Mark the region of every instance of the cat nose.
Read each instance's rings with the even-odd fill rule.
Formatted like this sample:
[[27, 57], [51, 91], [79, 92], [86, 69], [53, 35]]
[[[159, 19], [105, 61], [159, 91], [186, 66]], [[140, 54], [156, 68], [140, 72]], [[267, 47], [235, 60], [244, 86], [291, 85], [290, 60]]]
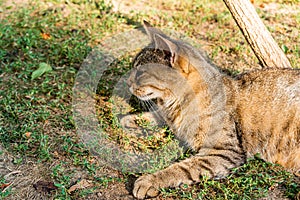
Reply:
[[128, 87], [130, 92], [133, 93], [134, 87], [134, 86], [133, 82], [130, 78], [126, 80], [126, 84]]

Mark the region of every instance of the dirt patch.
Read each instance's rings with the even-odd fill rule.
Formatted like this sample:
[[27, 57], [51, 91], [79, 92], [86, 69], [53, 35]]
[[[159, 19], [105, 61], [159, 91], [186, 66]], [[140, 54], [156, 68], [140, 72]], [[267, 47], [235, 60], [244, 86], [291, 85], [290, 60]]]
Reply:
[[11, 195], [6, 199], [47, 199], [50, 197], [45, 193], [41, 193], [37, 192], [33, 186], [35, 183], [41, 180], [50, 180], [48, 170], [50, 166], [44, 164], [40, 164], [33, 160], [27, 159], [29, 160], [23, 160], [22, 163], [17, 165], [13, 163], [19, 158], [15, 156], [10, 155], [7, 151], [2, 148], [0, 151], [2, 153], [0, 157], [0, 174], [4, 176], [4, 178], [9, 185], [9, 186], [5, 188], [2, 192], [3, 193], [7, 190], [11, 190]]
[[0, 3], [1, 6], [0, 11], [0, 20], [6, 19], [4, 18], [10, 13], [15, 11], [19, 8], [24, 7], [29, 4], [30, 1], [28, 0], [7, 0], [8, 1], [4, 1], [2, 4]]
[[[53, 160], [52, 164], [38, 163], [33, 159], [29, 159], [23, 160], [21, 164], [14, 164], [17, 158], [11, 155], [4, 149], [0, 147], [0, 152], [3, 152], [0, 156], [0, 174], [3, 175], [6, 181], [5, 188], [1, 191], [4, 192], [10, 190], [10, 195], [5, 199], [12, 199], [10, 200], [21, 199], [40, 200], [53, 199], [54, 195], [58, 192], [58, 188], [51, 176], [51, 172], [54, 166], [62, 160]], [[111, 181], [107, 186], [99, 187], [91, 194], [87, 195], [82, 198], [78, 197], [78, 199], [100, 199], [105, 200], [112, 199], [129, 200], [133, 199], [131, 192], [132, 191], [134, 182], [137, 179], [133, 176], [128, 179], [126, 183], [118, 181]], [[72, 185], [75, 185], [78, 180], [82, 180], [90, 177], [86, 171], [80, 168], [70, 166], [69, 171], [75, 171], [71, 178]], [[107, 168], [103, 168], [96, 171], [95, 175], [99, 177], [104, 176], [124, 178], [119, 172], [115, 170]]]

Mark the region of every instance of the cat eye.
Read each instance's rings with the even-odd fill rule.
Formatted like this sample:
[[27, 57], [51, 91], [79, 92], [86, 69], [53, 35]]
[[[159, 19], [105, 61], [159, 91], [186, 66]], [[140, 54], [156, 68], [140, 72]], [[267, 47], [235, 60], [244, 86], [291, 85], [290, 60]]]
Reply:
[[135, 78], [138, 79], [144, 72], [140, 70], [137, 70], [136, 73]]

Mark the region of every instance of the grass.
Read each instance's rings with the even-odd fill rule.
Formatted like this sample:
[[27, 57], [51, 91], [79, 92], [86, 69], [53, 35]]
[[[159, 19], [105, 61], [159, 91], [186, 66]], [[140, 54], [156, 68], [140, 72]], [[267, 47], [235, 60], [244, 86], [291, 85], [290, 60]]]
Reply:
[[[97, 196], [99, 192], [105, 194], [109, 192], [108, 188], [114, 185], [131, 184], [131, 174], [118, 172], [102, 164], [82, 143], [78, 137], [72, 111], [72, 90], [77, 73], [87, 55], [102, 41], [111, 35], [137, 27], [144, 18], [154, 25], [178, 31], [194, 39], [209, 55], [217, 65], [234, 72], [259, 67], [256, 59], [221, 1], [180, 1], [174, 5], [173, 1], [158, 1], [150, 10], [147, 1], [143, 8], [130, 12], [119, 12], [114, 10], [111, 4], [106, 3], [102, 0], [44, 1], [32, 1], [20, 6], [7, 4], [7, 1], [0, 1], [1, 10], [0, 41], [0, 145], [13, 155], [13, 166], [20, 169], [28, 160], [48, 167], [48, 171], [43, 172], [45, 180], [50, 180], [58, 188], [47, 195], [57, 199], [77, 199]], [[209, 180], [204, 177], [201, 183], [176, 189], [163, 190], [161, 197], [169, 197], [175, 199], [251, 199], [265, 196], [275, 188], [280, 188], [285, 196], [292, 199], [300, 189], [299, 180], [278, 166], [255, 159], [240, 168], [235, 170], [233, 174], [223, 180]], [[151, 136], [151, 131], [159, 132], [142, 119], [137, 120], [140, 126], [147, 128], [149, 134], [142, 140], [120, 133], [117, 121], [114, 118], [111, 108], [112, 102], [109, 101], [117, 76], [123, 76], [128, 70], [133, 55], [126, 55], [105, 72], [106, 77], [99, 82], [96, 99], [105, 105], [97, 108], [97, 112], [101, 115], [110, 138], [123, 148], [131, 150], [134, 146], [139, 150], [143, 150], [159, 148], [172, 140], [172, 134], [163, 131], [162, 135]], [[262, 7], [257, 6], [260, 14], [271, 31], [276, 40], [286, 53], [294, 68], [300, 68], [299, 25], [300, 13], [265, 12]], [[14, 199], [18, 195], [13, 185], [8, 188], [3, 185], [12, 182], [0, 175], [0, 198]], [[68, 189], [80, 179], [92, 180], [93, 186], [68, 193]], [[32, 74], [42, 65], [50, 66], [51, 70], [32, 80]], [[281, 1], [280, 3], [290, 9], [299, 7], [299, 1]], [[255, 5], [266, 4], [271, 1], [260, 1]], [[138, 105], [134, 111], [142, 109]]]
[[6, 181], [4, 177], [0, 176], [0, 186], [2, 186], [4, 187], [1, 187], [0, 198], [2, 199], [8, 197], [10, 195], [11, 189], [10, 184]]
[[[247, 164], [233, 170], [232, 174], [225, 178], [220, 180], [213, 180], [203, 177], [200, 183], [192, 186], [183, 186], [183, 188], [170, 190], [164, 190], [163, 193], [165, 197], [179, 197], [185, 199], [256, 199], [267, 196], [268, 192], [272, 192], [273, 189], [279, 185], [285, 189], [285, 195], [290, 198], [293, 198], [295, 193], [299, 191], [299, 187], [295, 183], [296, 179], [293, 175], [283, 170], [281, 166], [270, 163], [264, 162], [258, 157], [248, 160]], [[276, 198], [281, 199], [276, 193]]]

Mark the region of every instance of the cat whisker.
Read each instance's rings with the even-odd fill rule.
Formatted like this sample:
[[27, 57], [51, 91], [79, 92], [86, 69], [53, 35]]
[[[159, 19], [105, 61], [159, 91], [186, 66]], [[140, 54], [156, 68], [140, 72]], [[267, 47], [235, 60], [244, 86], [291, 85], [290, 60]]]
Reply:
[[149, 108], [149, 110], [154, 116], [159, 122], [160, 120], [160, 125], [164, 126], [167, 125], [162, 115], [163, 114], [157, 106], [155, 102], [151, 100], [150, 100], [146, 102]]

